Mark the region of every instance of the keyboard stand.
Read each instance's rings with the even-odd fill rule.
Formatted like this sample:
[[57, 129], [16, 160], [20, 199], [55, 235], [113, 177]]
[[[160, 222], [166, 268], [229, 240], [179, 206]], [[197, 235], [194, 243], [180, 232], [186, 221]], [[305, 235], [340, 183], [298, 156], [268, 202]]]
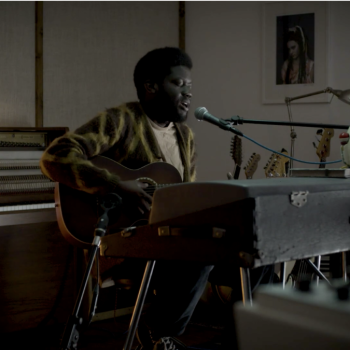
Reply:
[[136, 331], [144, 304], [145, 300], [153, 273], [154, 268], [156, 261], [154, 260], [148, 260], [145, 269], [141, 284], [139, 291], [134, 309], [132, 315], [130, 323], [126, 341], [124, 345], [123, 350], [130, 350], [133, 344], [134, 339]]
[[[153, 273], [154, 268], [156, 261], [154, 260], [148, 260], [145, 269], [143, 277], [135, 305], [131, 319], [128, 332], [126, 341], [124, 345], [123, 350], [131, 350], [135, 336], [136, 330], [138, 326], [139, 321], [143, 307]], [[250, 268], [240, 268], [243, 304], [252, 306], [252, 295], [250, 281]]]
[[252, 305], [252, 294], [250, 280], [250, 269], [241, 267], [240, 270], [241, 283], [242, 297], [243, 304], [246, 306], [250, 305], [251, 307]]

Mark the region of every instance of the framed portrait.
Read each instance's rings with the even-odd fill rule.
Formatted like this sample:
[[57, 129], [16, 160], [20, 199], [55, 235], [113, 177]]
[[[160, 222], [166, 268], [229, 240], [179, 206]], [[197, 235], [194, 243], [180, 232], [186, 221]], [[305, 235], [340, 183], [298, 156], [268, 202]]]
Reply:
[[[262, 103], [267, 104], [274, 104], [285, 103], [285, 97], [294, 97], [326, 89], [328, 85], [328, 6], [327, 2], [268, 2], [263, 4], [263, 23], [262, 78]], [[297, 100], [295, 103], [328, 103], [332, 97], [325, 93]]]

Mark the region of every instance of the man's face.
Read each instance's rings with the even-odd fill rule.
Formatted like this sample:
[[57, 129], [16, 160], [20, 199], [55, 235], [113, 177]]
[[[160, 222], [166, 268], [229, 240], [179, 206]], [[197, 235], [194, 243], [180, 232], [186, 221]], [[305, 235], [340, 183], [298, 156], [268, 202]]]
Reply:
[[157, 102], [161, 105], [161, 110], [167, 115], [164, 115], [165, 120], [176, 122], [183, 122], [186, 120], [192, 96], [191, 91], [192, 85], [190, 69], [184, 66], [176, 66], [171, 68], [170, 74], [165, 77], [163, 81], [159, 86]]

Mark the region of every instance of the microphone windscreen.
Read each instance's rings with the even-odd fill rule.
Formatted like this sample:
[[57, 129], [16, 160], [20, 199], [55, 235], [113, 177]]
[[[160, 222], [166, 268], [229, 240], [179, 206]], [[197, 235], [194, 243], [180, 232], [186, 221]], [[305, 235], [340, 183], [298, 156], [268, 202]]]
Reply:
[[208, 110], [204, 107], [198, 107], [197, 109], [196, 107], [195, 114], [194, 112], [196, 118], [199, 120], [203, 120], [204, 116], [204, 115], [207, 111]]

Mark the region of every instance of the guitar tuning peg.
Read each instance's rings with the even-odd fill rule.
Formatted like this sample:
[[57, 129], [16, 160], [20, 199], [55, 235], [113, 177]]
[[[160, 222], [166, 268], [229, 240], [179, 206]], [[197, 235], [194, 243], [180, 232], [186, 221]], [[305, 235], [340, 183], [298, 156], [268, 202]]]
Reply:
[[323, 131], [323, 129], [318, 129], [316, 133], [316, 135], [322, 135]]
[[312, 143], [315, 149], [316, 148], [317, 150], [317, 147], [315, 143], [316, 142], [312, 142]]

